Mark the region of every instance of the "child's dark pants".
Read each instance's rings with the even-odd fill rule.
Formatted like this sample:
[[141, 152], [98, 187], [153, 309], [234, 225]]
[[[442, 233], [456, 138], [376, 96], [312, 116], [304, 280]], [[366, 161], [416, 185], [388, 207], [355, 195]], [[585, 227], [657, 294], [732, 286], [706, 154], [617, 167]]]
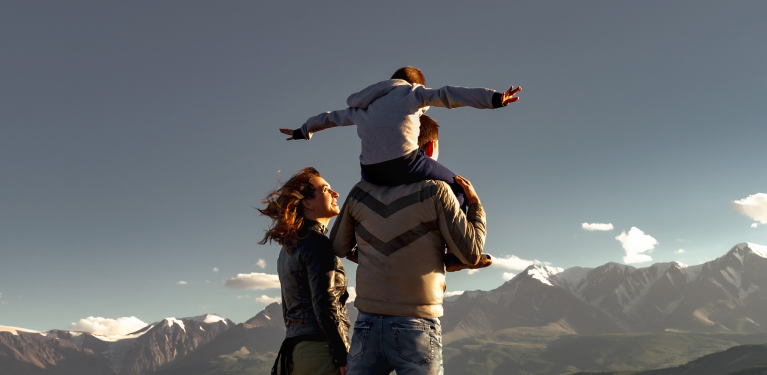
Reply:
[[414, 183], [426, 180], [437, 180], [447, 182], [452, 189], [462, 209], [465, 209], [465, 195], [462, 187], [455, 182], [455, 176], [457, 175], [435, 160], [425, 155], [423, 150], [418, 150], [396, 159], [374, 164], [361, 164], [361, 170], [362, 178], [366, 181], [376, 185], [387, 186], [394, 186]]

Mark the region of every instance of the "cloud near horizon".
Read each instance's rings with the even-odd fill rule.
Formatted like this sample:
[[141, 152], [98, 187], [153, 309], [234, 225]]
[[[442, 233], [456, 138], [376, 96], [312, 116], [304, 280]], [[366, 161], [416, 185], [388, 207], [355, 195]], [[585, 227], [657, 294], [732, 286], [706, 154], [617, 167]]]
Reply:
[[189, 284], [187, 282], [182, 280], [182, 281], [177, 282], [177, 285], [185, 285]]
[[469, 269], [468, 272], [469, 275], [472, 275], [480, 271], [478, 270], [480, 269]]
[[614, 238], [620, 242], [626, 254], [623, 258], [624, 263], [628, 264], [635, 263], [640, 263], [652, 261], [651, 255], [646, 254], [651, 252], [658, 243], [656, 239], [649, 235], [643, 234], [645, 233], [636, 227], [632, 227], [627, 234], [624, 230], [620, 235]]
[[466, 291], [454, 291], [450, 292], [445, 292], [444, 294], [444, 298], [452, 297], [453, 296], [461, 295]]
[[681, 249], [678, 250], [674, 252], [677, 254], [680, 254], [685, 253], [685, 250]]
[[504, 281], [508, 281], [510, 280], [515, 276], [517, 276], [514, 274], [509, 272], [505, 272], [502, 274], [502, 278]]
[[745, 198], [731, 202], [730, 207], [742, 215], [747, 216], [762, 224], [767, 224], [767, 194], [763, 193], [756, 193], [758, 194], [751, 195]]
[[147, 324], [134, 316], [128, 317], [123, 317], [116, 319], [111, 319], [107, 318], [90, 316], [75, 323], [71, 323], [70, 330], [90, 332], [91, 333], [104, 336], [117, 335], [125, 335], [139, 330], [147, 326]]
[[281, 303], [281, 297], [270, 297], [266, 295], [262, 295], [261, 297], [256, 297], [255, 301], [263, 303], [268, 306], [269, 305], [273, 303]]
[[605, 224], [603, 223], [582, 223], [582, 228], [588, 231], [610, 231], [614, 229], [613, 225], [610, 223]]
[[253, 272], [249, 274], [238, 274], [236, 277], [228, 279], [225, 283], [225, 287], [235, 289], [256, 290], [265, 289], [280, 288], [280, 284], [278, 276], [269, 274]]
[[355, 287], [349, 287], [348, 286], [347, 291], [349, 294], [349, 298], [347, 299], [347, 303], [353, 302], [356, 298], [357, 295]]
[[258, 259], [258, 260], [255, 264], [255, 266], [257, 266], [263, 269], [265, 269], [267, 265], [266, 261], [263, 259]]
[[523, 270], [531, 265], [536, 264], [540, 264], [548, 266], [552, 264], [548, 262], [544, 262], [537, 260], [526, 260], [522, 259], [514, 255], [510, 255], [505, 258], [493, 257], [493, 262], [492, 267], [497, 267], [509, 269], [514, 270]]

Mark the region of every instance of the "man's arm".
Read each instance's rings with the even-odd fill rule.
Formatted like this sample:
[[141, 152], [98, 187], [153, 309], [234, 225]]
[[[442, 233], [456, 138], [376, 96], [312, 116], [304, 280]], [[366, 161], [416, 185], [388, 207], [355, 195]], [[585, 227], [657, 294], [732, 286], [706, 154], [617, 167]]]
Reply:
[[286, 140], [301, 139], [310, 140], [313, 133], [330, 128], [340, 126], [346, 126], [355, 125], [354, 116], [359, 109], [350, 107], [343, 110], [339, 110], [330, 112], [326, 112], [310, 118], [299, 128], [294, 130], [285, 128], [279, 128], [280, 132], [291, 136]]
[[440, 232], [450, 252], [456, 256], [464, 264], [477, 265], [481, 260], [486, 234], [486, 222], [484, 210], [474, 189], [466, 179], [457, 176], [456, 181], [464, 187], [469, 208], [466, 215], [461, 211], [456, 198], [446, 183], [440, 183], [436, 200]]
[[329, 237], [332, 243], [335, 254], [339, 257], [347, 257], [357, 244], [355, 233], [356, 220], [351, 216], [350, 211], [354, 204], [350, 194], [347, 197], [342, 207], [339, 215], [336, 219], [330, 233]]
[[501, 93], [485, 88], [469, 88], [453, 86], [445, 86], [438, 89], [429, 89], [419, 85], [415, 90], [416, 98], [421, 101], [423, 105], [430, 106], [444, 107], [449, 109], [467, 106], [480, 109], [491, 109], [504, 107], [513, 102], [517, 101], [519, 98], [514, 96], [521, 90], [521, 87], [514, 88], [513, 86], [505, 92]]

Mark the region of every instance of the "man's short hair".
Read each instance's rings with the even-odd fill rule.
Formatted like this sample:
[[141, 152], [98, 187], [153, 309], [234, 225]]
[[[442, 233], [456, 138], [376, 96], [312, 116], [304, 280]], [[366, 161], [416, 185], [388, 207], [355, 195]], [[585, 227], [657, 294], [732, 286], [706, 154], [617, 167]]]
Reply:
[[410, 66], [406, 66], [397, 70], [392, 76], [391, 79], [401, 79], [406, 81], [412, 84], [416, 84], [425, 85], [425, 79], [421, 71], [414, 67]]
[[439, 126], [435, 120], [424, 114], [420, 116], [420, 131], [418, 139], [418, 145], [419, 149], [423, 149], [429, 142], [433, 141], [437, 141], [439, 138], [439, 132], [438, 130]]

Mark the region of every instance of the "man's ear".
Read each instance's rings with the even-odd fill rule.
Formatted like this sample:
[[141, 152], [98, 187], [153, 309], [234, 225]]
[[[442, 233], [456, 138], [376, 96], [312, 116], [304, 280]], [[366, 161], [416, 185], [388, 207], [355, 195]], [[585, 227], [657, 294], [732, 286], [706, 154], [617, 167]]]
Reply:
[[429, 157], [432, 157], [434, 153], [434, 141], [429, 141], [424, 147], [424, 154]]

